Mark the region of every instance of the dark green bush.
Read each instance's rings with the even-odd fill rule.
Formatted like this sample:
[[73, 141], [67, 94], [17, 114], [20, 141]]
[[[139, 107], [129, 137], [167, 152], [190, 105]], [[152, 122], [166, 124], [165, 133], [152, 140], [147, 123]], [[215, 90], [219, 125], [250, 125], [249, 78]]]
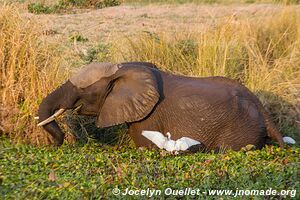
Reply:
[[86, 55], [82, 55], [82, 61], [83, 59], [85, 63], [90, 63], [95, 61], [100, 62], [105, 62], [109, 61], [110, 55], [110, 51], [111, 45], [109, 44], [103, 43], [99, 43], [99, 44], [89, 49], [88, 50]]
[[45, 4], [41, 3], [37, 2], [39, 3], [30, 3], [28, 6], [28, 11], [31, 13], [40, 14], [45, 13], [43, 14], [48, 14], [53, 12], [53, 7], [44, 5]]
[[120, 5], [121, 2], [118, 0], [61, 0], [64, 1], [66, 5], [70, 5], [75, 7], [86, 8], [100, 8], [116, 6]]
[[300, 2], [300, 0], [273, 0], [274, 2], [279, 3], [283, 3], [287, 5], [295, 4], [299, 4]]
[[116, 6], [120, 5], [122, 3], [118, 0], [58, 0], [60, 1], [56, 4], [48, 6], [42, 3], [38, 2], [36, 3], [32, 3], [28, 5], [28, 11], [31, 13], [40, 14], [44, 14], [57, 13], [64, 12], [69, 8], [102, 8]]
[[72, 42], [76, 42], [74, 41], [79, 42], [87, 42], [88, 40], [88, 38], [86, 38], [78, 33], [75, 33], [69, 36], [69, 41]]
[[122, 3], [118, 0], [105, 0], [101, 3], [97, 4], [99, 9], [101, 6], [104, 7], [111, 7], [120, 5]]

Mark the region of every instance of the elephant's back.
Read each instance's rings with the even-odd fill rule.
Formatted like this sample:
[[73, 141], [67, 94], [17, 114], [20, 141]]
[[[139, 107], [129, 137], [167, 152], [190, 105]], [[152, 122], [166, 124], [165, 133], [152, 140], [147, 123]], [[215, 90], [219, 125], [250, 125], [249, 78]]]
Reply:
[[171, 106], [177, 106], [184, 109], [189, 107], [194, 108], [203, 109], [219, 104], [225, 104], [241, 93], [236, 86], [224, 84], [222, 82], [214, 81], [210, 78], [203, 78], [180, 76], [172, 75], [168, 74], [168, 75], [164, 77], [162, 94], [163, 98], [161, 99]]

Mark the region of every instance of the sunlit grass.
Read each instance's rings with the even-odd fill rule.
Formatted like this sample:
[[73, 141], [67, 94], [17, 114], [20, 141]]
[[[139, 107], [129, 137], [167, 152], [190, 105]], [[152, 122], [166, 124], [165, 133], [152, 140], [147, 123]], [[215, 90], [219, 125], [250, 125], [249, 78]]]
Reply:
[[16, 141], [29, 142], [40, 144], [48, 142], [47, 135], [41, 131], [41, 129], [36, 127], [36, 121], [34, 118], [37, 114], [37, 108], [43, 97], [62, 81], [62, 77], [66, 74], [65, 70], [60, 70], [59, 67], [61, 64], [61, 57], [55, 47], [48, 45], [40, 40], [42, 33], [40, 28], [35, 21], [30, 21], [21, 18], [15, 6], [4, 6], [0, 8], [0, 65], [1, 69], [0, 73], [1, 97], [0, 101], [1, 105], [1, 111], [0, 115], [1, 121], [1, 132], [8, 135]]

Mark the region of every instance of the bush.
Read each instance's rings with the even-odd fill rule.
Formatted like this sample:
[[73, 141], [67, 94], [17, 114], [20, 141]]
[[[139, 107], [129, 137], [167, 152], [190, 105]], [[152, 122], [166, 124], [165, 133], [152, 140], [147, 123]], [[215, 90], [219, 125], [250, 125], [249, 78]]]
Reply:
[[67, 5], [68, 5], [81, 8], [100, 8], [116, 6], [120, 5], [122, 3], [118, 0], [61, 0]]
[[41, 13], [47, 14], [52, 13], [54, 11], [52, 7], [48, 6], [43, 5], [45, 4], [39, 3], [30, 3], [32, 4], [28, 4], [28, 10], [30, 13], [39, 14], [43, 14]]
[[70, 35], [68, 39], [70, 42], [75, 42], [73, 43], [80, 42], [87, 42], [88, 40], [88, 39], [78, 33], [74, 33]]
[[48, 6], [42, 3], [32, 3], [28, 5], [28, 11], [31, 13], [40, 14], [59, 13], [64, 12], [68, 9], [73, 8], [102, 8], [116, 6], [120, 5], [121, 2], [118, 0], [58, 0], [60, 1], [56, 4]]
[[97, 62], [108, 62], [111, 60], [110, 49], [111, 48], [110, 44], [103, 43], [99, 43], [99, 44], [93, 47], [89, 48], [86, 54], [81, 56], [82, 60], [86, 63]]

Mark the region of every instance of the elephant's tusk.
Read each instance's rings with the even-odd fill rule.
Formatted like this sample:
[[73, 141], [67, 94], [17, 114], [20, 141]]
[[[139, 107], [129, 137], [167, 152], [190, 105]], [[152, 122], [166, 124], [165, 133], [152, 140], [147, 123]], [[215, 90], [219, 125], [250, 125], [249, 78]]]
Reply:
[[54, 120], [55, 120], [55, 118], [62, 114], [65, 110], [66, 109], [60, 109], [51, 116], [38, 124], [37, 126], [42, 126], [47, 124]]
[[81, 109], [82, 105], [81, 103], [79, 106], [78, 105], [75, 109], [74, 108], [72, 112], [75, 113], [79, 110]]

